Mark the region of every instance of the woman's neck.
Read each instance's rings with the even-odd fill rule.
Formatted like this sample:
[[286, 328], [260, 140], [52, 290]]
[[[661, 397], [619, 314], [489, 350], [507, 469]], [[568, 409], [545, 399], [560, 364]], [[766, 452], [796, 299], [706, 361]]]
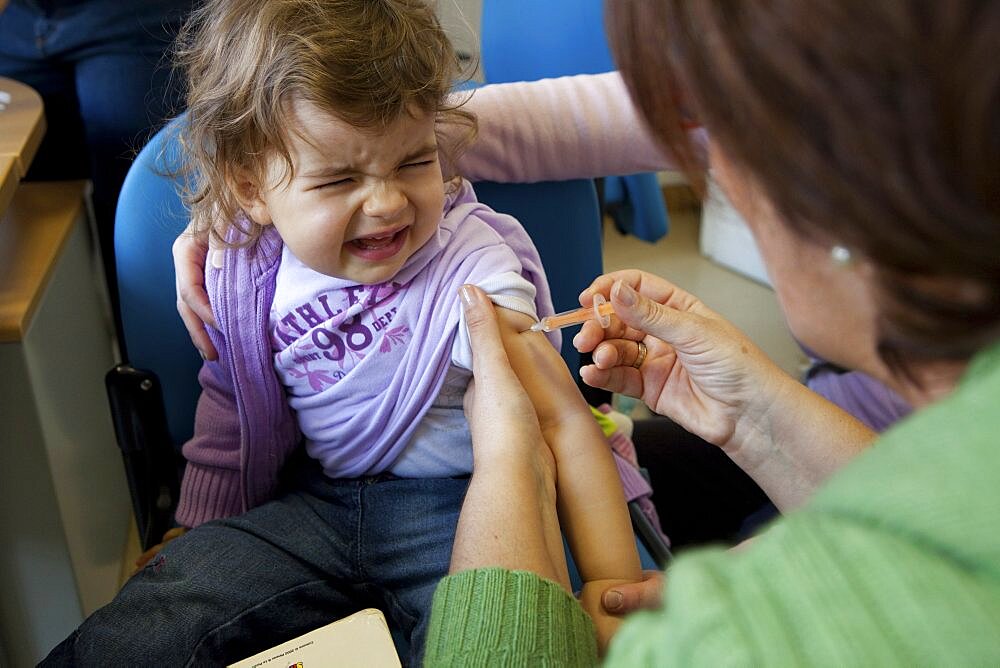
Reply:
[[967, 361], [938, 361], [913, 364], [908, 370], [909, 377], [905, 374], [894, 374], [888, 382], [892, 388], [897, 392], [915, 409], [919, 409], [943, 399], [955, 389], [968, 365]]

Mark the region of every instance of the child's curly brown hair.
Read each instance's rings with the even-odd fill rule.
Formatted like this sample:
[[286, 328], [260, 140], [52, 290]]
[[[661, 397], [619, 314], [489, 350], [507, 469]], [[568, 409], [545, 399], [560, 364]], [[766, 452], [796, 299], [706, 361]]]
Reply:
[[208, 232], [224, 243], [232, 226], [240, 226], [242, 244], [254, 242], [263, 228], [242, 216], [233, 187], [237, 174], [249, 174], [262, 188], [267, 158], [276, 154], [285, 162], [285, 179], [292, 178], [294, 169], [288, 149], [288, 104], [292, 98], [304, 100], [358, 128], [377, 129], [388, 126], [405, 113], [429, 113], [437, 115], [439, 143], [446, 168], [453, 168], [456, 157], [475, 138], [476, 118], [448, 96], [460, 73], [460, 63], [432, 8], [420, 0], [209, 0], [193, 13], [177, 39], [174, 56], [186, 82], [187, 121], [178, 130], [184, 155], [185, 199], [191, 210], [194, 233]]

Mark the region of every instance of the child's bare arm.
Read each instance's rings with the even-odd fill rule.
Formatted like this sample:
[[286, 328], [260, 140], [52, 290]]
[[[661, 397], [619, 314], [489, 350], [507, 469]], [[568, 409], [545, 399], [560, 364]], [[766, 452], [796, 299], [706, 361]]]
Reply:
[[558, 508], [560, 521], [582, 579], [586, 584], [582, 603], [597, 623], [602, 642], [609, 640], [608, 633], [603, 632], [599, 597], [604, 588], [623, 581], [634, 582], [641, 580], [642, 574], [631, 525], [618, 472], [603, 434], [561, 357], [542, 334], [522, 332], [532, 324], [532, 320], [523, 314], [500, 308], [498, 312], [506, 350], [512, 366], [534, 404], [544, 436], [556, 459]]

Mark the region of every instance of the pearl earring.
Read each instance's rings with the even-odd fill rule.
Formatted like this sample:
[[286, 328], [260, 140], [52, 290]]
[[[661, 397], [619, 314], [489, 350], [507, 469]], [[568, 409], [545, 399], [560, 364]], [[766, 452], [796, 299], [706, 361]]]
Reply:
[[839, 267], [846, 267], [851, 265], [853, 261], [853, 258], [850, 250], [845, 246], [837, 244], [830, 249], [830, 257], [833, 264]]

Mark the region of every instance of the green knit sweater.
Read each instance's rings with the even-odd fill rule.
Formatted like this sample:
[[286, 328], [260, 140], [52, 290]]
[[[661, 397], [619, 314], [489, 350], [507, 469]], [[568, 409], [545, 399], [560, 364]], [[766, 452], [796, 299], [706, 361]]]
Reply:
[[[1000, 344], [975, 358], [957, 390], [946, 399], [906, 419], [829, 481], [805, 507], [776, 521], [741, 553], [713, 549], [694, 551], [678, 558], [669, 570], [663, 609], [632, 615], [614, 639], [606, 663], [611, 666], [788, 665], [1000, 665]], [[576, 601], [553, 583], [523, 572], [483, 568], [446, 577], [436, 591], [426, 650], [427, 666], [545, 665], [568, 666], [597, 663], [592, 627]]]

